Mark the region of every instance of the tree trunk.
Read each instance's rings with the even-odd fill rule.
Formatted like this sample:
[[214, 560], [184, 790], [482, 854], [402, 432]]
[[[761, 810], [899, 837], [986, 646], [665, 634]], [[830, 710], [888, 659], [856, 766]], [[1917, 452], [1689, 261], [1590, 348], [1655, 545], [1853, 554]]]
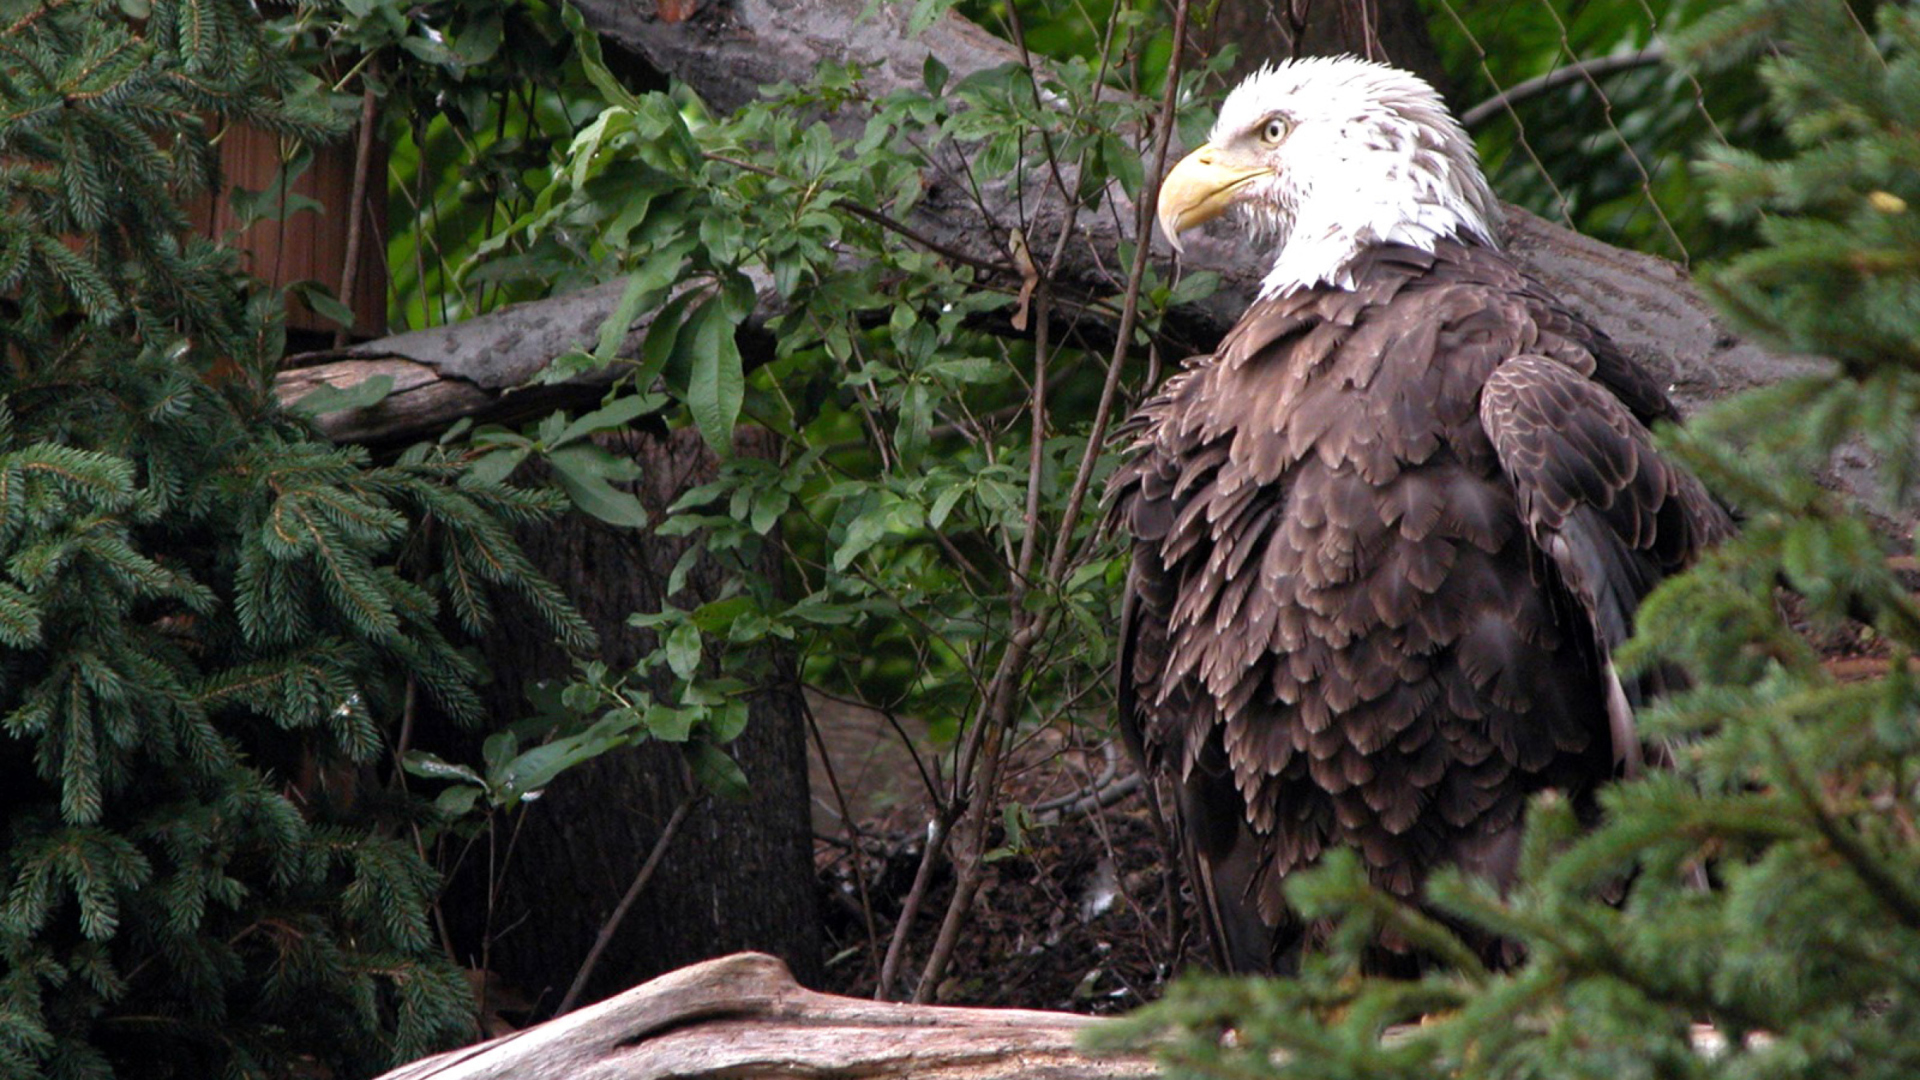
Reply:
[[1065, 1013], [884, 1004], [802, 990], [774, 957], [749, 954], [730, 956], [668, 975], [599, 1005], [535, 1028], [412, 1063], [384, 1075], [380, 1080], [644, 1080], [753, 1077], [867, 1077], [880, 1080], [1129, 1080], [1160, 1075], [1149, 1056], [1139, 1053], [1096, 1056], [1076, 1048], [1076, 1035], [1104, 1020]]
[[[751, 799], [737, 803], [706, 797], [693, 808], [665, 850], [665, 856], [600, 958], [582, 1001], [592, 1001], [684, 964], [747, 948], [777, 954], [804, 981], [817, 983], [821, 969], [821, 944], [812, 857], [804, 714], [790, 652], [770, 649], [763, 659], [771, 676], [752, 698], [746, 731], [729, 747], [752, 783]], [[486, 966], [537, 1001], [536, 1015], [548, 1015], [566, 992], [580, 964], [689, 788], [678, 748], [655, 743], [609, 755], [564, 774], [526, 809], [491, 919], [493, 938]], [[606, 526], [578, 514], [521, 532], [520, 540], [546, 574], [573, 598], [601, 635], [602, 657], [616, 671], [655, 650], [654, 634], [627, 626], [628, 615], [662, 610], [669, 575], [690, 541]], [[565, 656], [547, 642], [536, 619], [503, 610], [501, 623], [483, 645], [493, 677], [489, 704], [494, 715], [507, 720], [527, 714], [526, 688], [539, 681], [564, 681], [573, 674]], [[644, 471], [639, 490], [652, 521], [662, 520], [666, 507], [686, 489], [714, 478], [715, 458], [696, 433], [688, 428], [664, 437], [634, 432], [627, 444]], [[470, 856], [450, 904], [462, 960], [479, 967], [487, 921], [485, 857]], [[691, 608], [717, 597], [733, 572], [702, 555], [671, 602]], [[741, 454], [769, 454], [771, 439], [744, 428], [736, 448]], [[750, 573], [779, 575], [778, 555], [769, 548]]]
[[1238, 46], [1238, 54], [1214, 90], [1224, 92], [1258, 67], [1282, 59], [1346, 54], [1391, 63], [1419, 74], [1444, 94], [1449, 90], [1447, 76], [1427, 29], [1427, 17], [1418, 0], [1280, 0], [1271, 4], [1214, 0], [1200, 6], [1189, 41], [1189, 55], [1197, 60], [1216, 55], [1229, 43]]

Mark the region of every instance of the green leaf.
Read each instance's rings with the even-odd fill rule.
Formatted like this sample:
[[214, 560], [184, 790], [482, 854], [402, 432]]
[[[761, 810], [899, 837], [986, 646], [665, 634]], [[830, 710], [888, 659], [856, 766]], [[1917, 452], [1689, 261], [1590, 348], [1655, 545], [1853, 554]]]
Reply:
[[505, 483], [506, 479], [525, 459], [531, 450], [528, 446], [520, 445], [501, 449], [484, 455], [472, 462], [467, 471], [467, 477], [471, 482], [488, 485], [499, 485]]
[[401, 766], [406, 773], [420, 778], [451, 781], [472, 785], [484, 785], [482, 775], [470, 767], [447, 762], [432, 753], [419, 750], [410, 750], [401, 757]]
[[703, 632], [717, 632], [725, 629], [744, 614], [757, 609], [757, 603], [752, 596], [740, 594], [712, 601], [702, 605], [687, 616], [692, 626]]
[[713, 710], [708, 718], [713, 739], [720, 744], [730, 743], [744, 731], [749, 719], [749, 709], [747, 701], [738, 697], [732, 697]]
[[732, 801], [744, 801], [753, 793], [748, 779], [738, 764], [724, 751], [717, 746], [703, 741], [690, 744], [685, 750], [690, 768], [696, 780], [717, 796]]
[[955, 481], [944, 486], [936, 497], [928, 512], [928, 524], [937, 529], [943, 525], [960, 499], [966, 495], [972, 484], [962, 481]]
[[615, 359], [647, 297], [649, 286], [645, 277], [638, 272], [629, 276], [621, 296], [614, 309], [602, 322], [593, 355], [602, 365], [610, 363]]
[[434, 800], [435, 809], [450, 817], [461, 817], [471, 812], [479, 799], [484, 793], [484, 788], [470, 785], [461, 785], [443, 789]]
[[338, 298], [327, 288], [317, 283], [309, 283], [306, 287], [294, 290], [302, 301], [317, 314], [343, 328], [351, 329], [356, 324], [356, 316], [352, 308]]
[[683, 743], [690, 738], [693, 728], [703, 709], [689, 708], [674, 708], [657, 704], [648, 707], [644, 714], [644, 723], [652, 737], [668, 742]]
[[379, 403], [392, 393], [394, 380], [392, 376], [383, 374], [369, 377], [348, 387], [341, 387], [330, 384], [323, 385], [304, 395], [288, 407], [290, 411], [304, 415], [316, 417], [336, 412], [370, 407]]
[[606, 740], [592, 739], [583, 735], [560, 739], [534, 747], [508, 761], [492, 777], [496, 790], [500, 793], [502, 805], [510, 806], [522, 799], [541, 791], [564, 771], [605, 752], [612, 747]]
[[584, 17], [572, 4], [561, 4], [560, 11], [563, 23], [573, 36], [575, 48], [580, 58], [583, 70], [589, 80], [608, 103], [627, 109], [638, 109], [643, 105], [618, 79], [607, 66], [603, 57], [598, 33], [587, 25]]
[[734, 322], [718, 297], [709, 300], [696, 311], [681, 336], [687, 343], [688, 382], [686, 398], [697, 428], [714, 452], [724, 458], [732, 457], [732, 432], [744, 402], [745, 380], [742, 360], [734, 335]]
[[949, 69], [930, 50], [923, 64], [922, 79], [929, 96], [938, 97], [950, 76]]
[[753, 497], [749, 524], [755, 533], [765, 535], [773, 528], [790, 503], [790, 496], [784, 491], [778, 488], [767, 488], [756, 492]]
[[1104, 136], [1101, 156], [1112, 174], [1119, 182], [1129, 198], [1137, 198], [1145, 182], [1143, 165], [1138, 151], [1116, 136]]
[[641, 347], [634, 379], [635, 384], [644, 389], [651, 386], [668, 368], [675, 358], [682, 329], [686, 322], [685, 311], [696, 295], [693, 291], [687, 291], [667, 302], [655, 316]]
[[[548, 458], [556, 481], [578, 509], [610, 524], [635, 528], [645, 527], [648, 519], [644, 506], [634, 493], [614, 488], [608, 481], [610, 470], [607, 462], [620, 460], [596, 444], [578, 442], [551, 453]], [[631, 475], [623, 477], [614, 472], [616, 479], [631, 479]]]
[[698, 671], [702, 653], [702, 640], [699, 628], [691, 623], [683, 623], [670, 633], [664, 645], [665, 656], [669, 667], [676, 676], [684, 680], [691, 680]]
[[1219, 289], [1219, 276], [1215, 271], [1190, 271], [1183, 275], [1170, 291], [1167, 305], [1172, 306], [1196, 302], [1212, 295]]
[[654, 410], [658, 405], [657, 399], [644, 394], [627, 394], [600, 408], [573, 421], [549, 444], [556, 449], [594, 433], [624, 429], [631, 421]]
[[503, 730], [484, 740], [482, 747], [482, 759], [487, 773], [496, 773], [518, 749], [518, 738], [512, 730]]
[[832, 563], [835, 569], [843, 571], [857, 558], [889, 534], [921, 528], [925, 523], [924, 513], [919, 506], [888, 493], [883, 495], [880, 501], [859, 514], [847, 526], [839, 546], [834, 552]]

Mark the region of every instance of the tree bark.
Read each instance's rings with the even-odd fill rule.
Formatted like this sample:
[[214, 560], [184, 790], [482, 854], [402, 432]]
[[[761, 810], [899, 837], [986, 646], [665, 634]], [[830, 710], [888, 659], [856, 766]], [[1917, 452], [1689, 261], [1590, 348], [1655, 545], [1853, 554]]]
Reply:
[[742, 953], [681, 970], [550, 1023], [409, 1064], [384, 1075], [380, 1080], [645, 1080], [751, 1077], [869, 1077], [881, 1080], [1123, 1080], [1160, 1075], [1144, 1053], [1096, 1056], [1075, 1048], [1076, 1035], [1103, 1020], [1065, 1013], [888, 1004], [811, 992], [796, 985], [780, 961], [764, 955]]
[[[742, 735], [728, 747], [747, 773], [753, 793], [742, 803], [708, 797], [698, 804], [666, 847], [662, 860], [601, 956], [582, 1000], [590, 1002], [682, 965], [746, 948], [776, 953], [806, 982], [819, 982], [823, 950], [813, 868], [804, 713], [790, 651], [768, 648], [756, 659], [766, 673]], [[490, 921], [493, 938], [486, 965], [537, 1002], [536, 1015], [547, 1015], [556, 1005], [690, 785], [677, 747], [651, 743], [602, 757], [564, 774], [527, 808], [489, 920], [487, 859], [469, 856], [448, 905], [462, 959], [478, 965]], [[744, 572], [778, 578], [778, 555], [769, 547], [755, 566], [729, 569], [707, 555], [696, 560], [681, 592], [668, 596], [666, 584], [690, 539], [606, 526], [577, 515], [520, 531], [519, 539], [542, 570], [574, 599], [602, 637], [600, 658], [616, 671], [655, 651], [655, 635], [626, 625], [629, 614], [658, 612], [668, 602], [687, 609], [719, 597], [730, 578]], [[527, 689], [539, 681], [563, 681], [572, 675], [569, 659], [548, 641], [536, 617], [502, 607], [500, 623], [481, 645], [494, 679], [486, 692], [492, 714], [506, 720], [527, 714]], [[651, 521], [659, 521], [679, 494], [714, 477], [717, 461], [695, 431], [686, 428], [666, 436], [635, 432], [618, 448], [632, 454], [644, 470], [638, 489]], [[743, 428], [735, 452], [765, 456], [773, 449], [764, 432]], [[652, 690], [663, 701], [668, 687], [663, 673]]]
[[1197, 19], [1188, 43], [1190, 55], [1198, 59], [1217, 55], [1228, 43], [1238, 46], [1238, 55], [1213, 89], [1223, 93], [1260, 66], [1283, 59], [1346, 54], [1391, 63], [1420, 75], [1445, 95], [1450, 89], [1447, 75], [1427, 29], [1427, 17], [1417, 0], [1280, 0], [1268, 4], [1214, 0]]

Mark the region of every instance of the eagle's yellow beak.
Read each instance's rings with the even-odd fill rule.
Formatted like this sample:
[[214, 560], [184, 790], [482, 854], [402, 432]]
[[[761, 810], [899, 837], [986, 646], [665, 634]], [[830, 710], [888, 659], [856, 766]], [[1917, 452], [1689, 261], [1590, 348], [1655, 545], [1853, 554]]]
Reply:
[[1183, 250], [1179, 238], [1181, 232], [1217, 218], [1231, 206], [1240, 187], [1246, 183], [1275, 172], [1270, 164], [1252, 160], [1209, 142], [1196, 149], [1175, 165], [1162, 180], [1156, 210], [1161, 228], [1176, 251]]

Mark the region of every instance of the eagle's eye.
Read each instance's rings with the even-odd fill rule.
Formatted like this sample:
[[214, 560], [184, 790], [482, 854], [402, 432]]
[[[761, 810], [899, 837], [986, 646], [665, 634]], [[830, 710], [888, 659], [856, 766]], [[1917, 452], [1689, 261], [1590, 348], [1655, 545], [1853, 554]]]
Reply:
[[1262, 139], [1269, 144], [1276, 144], [1283, 140], [1288, 133], [1289, 127], [1285, 119], [1277, 115], [1268, 119], [1262, 131]]

